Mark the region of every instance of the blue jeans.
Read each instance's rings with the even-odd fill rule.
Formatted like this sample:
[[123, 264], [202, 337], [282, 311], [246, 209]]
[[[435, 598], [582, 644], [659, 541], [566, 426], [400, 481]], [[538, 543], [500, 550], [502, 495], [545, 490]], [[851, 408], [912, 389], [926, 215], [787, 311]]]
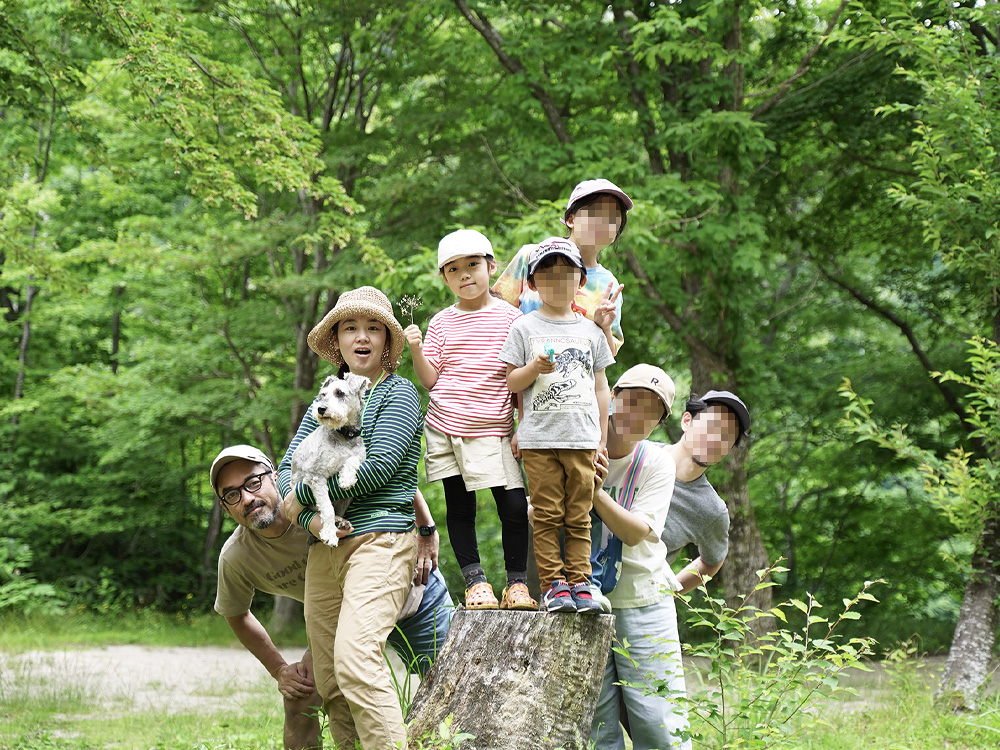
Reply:
[[455, 609], [455, 605], [440, 570], [436, 569], [430, 575], [418, 611], [411, 616], [397, 623], [396, 627], [389, 635], [388, 642], [396, 651], [409, 670], [424, 675], [428, 670], [446, 638]]
[[599, 579], [602, 573], [602, 563], [598, 560], [598, 556], [601, 551], [604, 531], [604, 525], [596, 511], [591, 510], [591, 552], [590, 559], [592, 572], [590, 579], [591, 584], [600, 588], [600, 584]]
[[[684, 696], [685, 689], [673, 595], [667, 595], [662, 601], [644, 607], [615, 609], [615, 639], [629, 642], [628, 652], [635, 665], [623, 656], [611, 651], [607, 662], [600, 697], [595, 711], [591, 736], [598, 750], [625, 750], [623, 731], [620, 722], [620, 701], [625, 702], [634, 750], [667, 750], [673, 748], [691, 750], [691, 740], [680, 740], [679, 732], [688, 727], [686, 711], [669, 696], [645, 695], [641, 688], [651, 680], [668, 684], [672, 695]], [[620, 682], [627, 682], [639, 687], [622, 686]]]

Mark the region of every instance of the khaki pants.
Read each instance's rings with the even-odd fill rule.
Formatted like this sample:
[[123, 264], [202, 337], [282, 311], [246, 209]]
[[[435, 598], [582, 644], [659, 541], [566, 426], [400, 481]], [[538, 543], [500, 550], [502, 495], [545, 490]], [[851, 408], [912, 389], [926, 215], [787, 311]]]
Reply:
[[388, 750], [406, 741], [401, 710], [384, 655], [387, 638], [394, 627], [407, 593], [416, 561], [417, 541], [416, 531], [402, 533], [388, 532], [369, 533], [341, 541], [337, 548], [318, 543], [310, 546], [305, 583], [305, 616], [308, 636], [313, 657], [316, 686], [329, 720], [331, 735], [336, 747], [353, 750], [356, 737], [366, 750]]
[[[541, 588], [543, 594], [555, 580], [561, 579], [563, 569], [567, 581], [572, 584], [587, 581], [591, 573], [590, 560], [591, 545], [590, 517], [595, 489], [594, 449], [534, 449], [521, 451], [530, 491], [530, 502], [533, 509], [534, 547]], [[565, 566], [560, 556], [559, 528], [565, 529]]]

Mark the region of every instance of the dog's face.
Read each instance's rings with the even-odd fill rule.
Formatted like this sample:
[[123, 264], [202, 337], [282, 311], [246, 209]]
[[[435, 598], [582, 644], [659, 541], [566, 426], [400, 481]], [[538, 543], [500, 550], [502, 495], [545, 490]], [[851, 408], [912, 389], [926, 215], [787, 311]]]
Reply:
[[342, 379], [331, 375], [323, 383], [313, 407], [314, 416], [320, 424], [329, 429], [337, 429], [349, 425], [359, 426], [363, 407], [363, 396], [370, 384], [369, 378], [349, 373]]

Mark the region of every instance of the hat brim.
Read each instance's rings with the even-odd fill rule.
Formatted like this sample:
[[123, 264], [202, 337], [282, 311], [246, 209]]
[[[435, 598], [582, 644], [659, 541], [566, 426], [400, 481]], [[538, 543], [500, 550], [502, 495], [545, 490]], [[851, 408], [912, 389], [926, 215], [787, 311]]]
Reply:
[[385, 326], [389, 335], [389, 364], [386, 368], [388, 372], [394, 372], [398, 367], [405, 343], [402, 326], [394, 317], [386, 315], [385, 311], [374, 305], [359, 301], [351, 301], [342, 305], [338, 303], [310, 332], [307, 338], [309, 347], [319, 356], [340, 368], [345, 362], [336, 344], [334, 329], [337, 323], [346, 318], [353, 317], [364, 317], [376, 319]]
[[729, 408], [737, 417], [741, 430], [741, 434], [749, 434], [751, 422], [749, 413], [745, 405], [740, 401], [732, 399], [726, 396], [712, 396], [707, 398], [701, 398], [707, 404], [720, 404]]

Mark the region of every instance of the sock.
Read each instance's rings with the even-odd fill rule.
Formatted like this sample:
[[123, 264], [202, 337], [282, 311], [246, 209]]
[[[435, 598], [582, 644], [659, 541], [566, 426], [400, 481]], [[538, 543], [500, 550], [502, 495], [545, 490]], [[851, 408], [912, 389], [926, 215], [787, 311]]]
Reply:
[[507, 571], [507, 586], [509, 587], [516, 583], [521, 583], [526, 584], [526, 571]]
[[487, 582], [487, 579], [480, 563], [475, 563], [466, 566], [461, 569], [466, 583], [466, 589], [470, 588], [477, 583]]

